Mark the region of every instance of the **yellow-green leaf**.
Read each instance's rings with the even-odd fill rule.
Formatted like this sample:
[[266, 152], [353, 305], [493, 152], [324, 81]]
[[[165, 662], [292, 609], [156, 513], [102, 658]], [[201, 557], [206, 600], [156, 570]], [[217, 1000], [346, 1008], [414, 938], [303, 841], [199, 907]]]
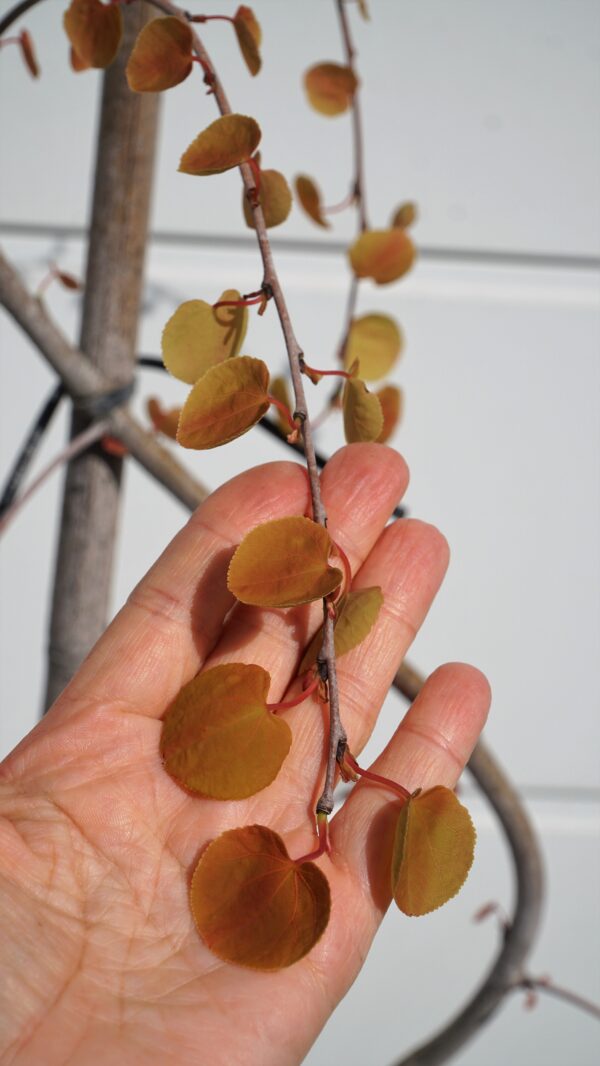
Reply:
[[163, 409], [158, 399], [151, 397], [147, 401], [147, 411], [155, 430], [174, 440], [176, 439], [179, 420], [182, 408], [178, 407], [167, 409]]
[[383, 427], [381, 432], [377, 439], [377, 443], [384, 443], [389, 440], [401, 419], [403, 406], [403, 393], [401, 389], [392, 385], [388, 385], [375, 392], [381, 406], [383, 417]]
[[[270, 392], [272, 396], [287, 407], [293, 413], [293, 407], [291, 398], [288, 387], [287, 379], [283, 377], [277, 377], [271, 380], [270, 387]], [[274, 407], [277, 422], [279, 429], [283, 436], [287, 437], [290, 431], [290, 426], [288, 422], [277, 407]]]
[[[171, 374], [180, 380], [193, 384], [211, 367], [239, 354], [246, 334], [248, 318], [247, 306], [229, 306], [216, 308], [202, 300], [185, 301], [167, 322], [163, 331], [161, 344], [164, 364]], [[225, 290], [216, 302], [227, 300], [236, 301], [241, 299], [238, 290]]]
[[192, 912], [200, 935], [211, 951], [225, 961], [265, 971], [277, 970], [289, 966], [307, 954], [320, 938], [328, 924], [331, 906], [329, 885], [325, 876], [313, 862], [298, 863], [290, 858], [281, 837], [265, 826], [252, 825], [225, 832], [210, 844], [200, 858], [192, 879], [190, 899]]
[[392, 217], [391, 226], [404, 229], [410, 227], [417, 219], [418, 214], [417, 205], [413, 202], [405, 202], [397, 208]]
[[419, 916], [435, 910], [457, 894], [465, 880], [473, 862], [475, 839], [475, 831], [469, 813], [450, 789], [440, 785], [411, 797], [402, 807], [396, 827], [392, 863], [392, 891], [397, 905], [406, 915]]
[[254, 76], [260, 71], [261, 65], [260, 46], [262, 39], [261, 28], [251, 8], [245, 5], [240, 5], [233, 18], [233, 23], [239, 46], [243, 57], [250, 72]]
[[195, 175], [209, 175], [222, 173], [248, 160], [256, 150], [261, 138], [261, 131], [257, 122], [251, 117], [238, 114], [227, 114], [216, 120], [198, 135], [182, 155], [179, 167], [180, 172]]
[[129, 87], [135, 92], [150, 92], [163, 91], [175, 86], [187, 78], [192, 69], [193, 41], [191, 28], [187, 22], [177, 17], [167, 17], [154, 19], [144, 27], [138, 36], [127, 65], [126, 72]]
[[112, 62], [116, 55], [122, 38], [123, 26], [122, 12], [119, 6], [114, 4], [105, 4], [98, 0], [73, 0], [63, 17], [63, 24], [78, 63], [76, 69], [80, 70], [88, 68], [105, 68]]
[[298, 201], [305, 212], [316, 224], [324, 228], [330, 228], [330, 224], [323, 214], [322, 207], [322, 200], [320, 191], [313, 179], [306, 175], [299, 175], [295, 180], [295, 190]]
[[[269, 169], [261, 171], [259, 198], [267, 228], [272, 228], [281, 224], [288, 218], [292, 205], [292, 193], [285, 178], [278, 170]], [[246, 224], [251, 228], [255, 228], [253, 215], [246, 195], [243, 194], [242, 204]]]
[[370, 20], [370, 15], [366, 0], [358, 0], [359, 11], [361, 15], [364, 20]]
[[399, 355], [403, 344], [403, 338], [397, 322], [386, 314], [372, 313], [353, 320], [351, 324], [345, 350], [345, 361], [347, 369], [358, 359], [361, 376], [368, 381], [378, 380], [388, 373]]
[[322, 598], [335, 590], [342, 581], [342, 571], [329, 565], [328, 559], [333, 547], [326, 529], [307, 517], [291, 516], [262, 523], [248, 533], [233, 555], [228, 572], [228, 589], [243, 603], [267, 607], [289, 607]]
[[360, 235], [349, 250], [350, 264], [357, 278], [369, 278], [381, 285], [391, 283], [405, 274], [412, 265], [416, 254], [413, 243], [403, 229], [393, 228], [386, 230], [375, 230], [367, 231]]
[[243, 799], [260, 791], [274, 780], [291, 746], [291, 730], [285, 721], [267, 708], [267, 698], [271, 679], [267, 671], [256, 665], [229, 663], [204, 671], [182, 688], [164, 718], [160, 746], [165, 768], [172, 777], [188, 789], [216, 799], [228, 800]]
[[315, 64], [305, 73], [304, 84], [308, 99], [312, 107], [320, 113], [329, 116], [333, 116], [343, 113], [351, 106], [354, 94], [358, 86], [358, 82], [353, 72], [349, 67], [331, 62]]
[[[383, 601], [382, 589], [378, 586], [351, 591], [345, 596], [338, 607], [334, 633], [334, 642], [336, 657], [340, 657], [359, 645], [369, 633], [376, 621]], [[299, 676], [304, 674], [315, 662], [322, 644], [323, 633], [322, 626], [317, 632], [305, 652], [298, 671]]]
[[344, 428], [347, 443], [376, 441], [383, 428], [383, 413], [377, 396], [369, 392], [364, 382], [359, 378], [353, 377], [345, 381], [342, 397]]
[[209, 449], [226, 443], [243, 434], [259, 421], [271, 405], [268, 397], [269, 373], [266, 364], [260, 360], [246, 356], [232, 358], [207, 370], [193, 388], [182, 409], [177, 436], [178, 442], [184, 447], [196, 449]]

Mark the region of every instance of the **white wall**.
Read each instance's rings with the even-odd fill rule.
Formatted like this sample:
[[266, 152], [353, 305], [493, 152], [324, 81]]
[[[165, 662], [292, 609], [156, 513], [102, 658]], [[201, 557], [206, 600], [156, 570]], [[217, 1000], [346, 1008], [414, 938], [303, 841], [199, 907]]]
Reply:
[[[411, 654], [424, 671], [448, 659], [470, 660], [488, 672], [495, 694], [487, 738], [522, 789], [543, 839], [549, 880], [545, 925], [530, 968], [600, 1000], [598, 690], [599, 612], [599, 242], [598, 5], [586, 0], [454, 0], [371, 0], [372, 23], [354, 18], [364, 89], [369, 208], [374, 224], [383, 224], [401, 199], [416, 198], [422, 210], [415, 236], [423, 252], [415, 273], [395, 287], [363, 287], [361, 309], [386, 309], [400, 317], [409, 343], [393, 378], [406, 392], [406, 417], [395, 442], [411, 465], [410, 512], [439, 524], [450, 540], [453, 560], [447, 582]], [[84, 256], [80, 233], [87, 216], [99, 76], [70, 74], [60, 23], [64, 3], [48, 0], [24, 20], [36, 39], [44, 77], [31, 83], [11, 48], [0, 55], [0, 240], [34, 287], [51, 257], [80, 273]], [[418, 924], [390, 914], [363, 974], [307, 1059], [309, 1066], [384, 1065], [454, 1011], [478, 980], [494, 950], [495, 930], [470, 924], [472, 912], [489, 897], [512, 902], [507, 858], [491, 814], [465, 784], [479, 829], [479, 858], [465, 891], [449, 907]], [[189, 80], [165, 99], [146, 310], [141, 326], [140, 350], [157, 352], [162, 325], [181, 298], [213, 298], [227, 285], [251, 290], [261, 283], [257, 255], [240, 218], [237, 175], [199, 182], [174, 172], [182, 149], [214, 116], [213, 106]], [[256, 0], [254, 7], [264, 27], [265, 71], [252, 82], [241, 65], [226, 26], [210, 27], [211, 52], [226, 71], [233, 106], [256, 115], [264, 129], [264, 161], [291, 175], [305, 169], [317, 176], [330, 203], [345, 195], [351, 162], [349, 122], [319, 118], [305, 107], [300, 86], [302, 70], [314, 61], [341, 57], [332, 2]], [[60, 484], [58, 477], [46, 485], [0, 542], [1, 751], [6, 752], [36, 722], [43, 679], [43, 656]], [[326, 359], [338, 336], [348, 278], [340, 245], [351, 234], [352, 220], [340, 218], [332, 235], [322, 235], [296, 211], [272, 239], [304, 349]], [[595, 1023], [560, 1003], [546, 1000], [530, 1015], [516, 998], [474, 1044], [455, 1059], [464, 1066], [592, 1066], [600, 1047]], [[133, 466], [128, 470], [113, 600], [114, 610], [185, 518], [183, 510]], [[53, 378], [6, 316], [0, 317], [1, 461], [3, 472]], [[256, 431], [213, 454], [184, 457], [207, 485], [284, 452]], [[272, 314], [253, 321], [246, 348], [283, 368], [282, 347]], [[78, 298], [53, 290], [47, 303], [73, 337], [77, 334]], [[148, 373], [142, 375], [135, 408], [153, 391], [177, 402], [186, 388]], [[391, 696], [367, 753], [380, 749], [401, 712], [401, 702]], [[64, 414], [50, 432], [37, 468], [61, 446]], [[330, 425], [320, 435], [322, 451], [340, 444], [340, 426]]]

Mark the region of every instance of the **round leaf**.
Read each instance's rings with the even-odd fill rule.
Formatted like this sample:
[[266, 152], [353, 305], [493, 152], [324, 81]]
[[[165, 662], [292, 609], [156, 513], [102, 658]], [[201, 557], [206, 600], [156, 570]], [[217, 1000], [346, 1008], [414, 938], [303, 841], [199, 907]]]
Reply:
[[259, 421], [271, 405], [268, 396], [269, 374], [266, 364], [259, 359], [243, 356], [233, 358], [209, 369], [193, 388], [182, 409], [177, 436], [178, 442], [184, 447], [196, 449], [209, 449], [228, 442], [243, 434]]
[[242, 799], [255, 794], [273, 781], [290, 749], [292, 737], [288, 724], [266, 707], [271, 676], [259, 666], [229, 663], [205, 671], [185, 685], [166, 714], [163, 724], [160, 747], [166, 770], [179, 783], [191, 790], [216, 799], [227, 800]]
[[358, 82], [353, 72], [349, 67], [330, 62], [316, 64], [308, 70], [304, 77], [304, 86], [311, 106], [320, 113], [329, 116], [333, 116], [343, 113], [350, 107], [355, 92], [358, 86]]
[[416, 204], [412, 202], [405, 202], [397, 208], [392, 217], [391, 226], [406, 229], [416, 222], [418, 213]]
[[285, 845], [277, 833], [259, 824], [227, 831], [210, 844], [201, 857], [193, 875], [190, 898], [192, 911], [199, 933], [211, 951], [223, 960], [265, 971], [276, 970], [291, 965], [309, 952], [322, 935], [328, 923], [331, 905], [329, 885], [325, 876], [313, 862], [297, 863], [289, 857]]
[[[248, 318], [247, 306], [231, 306], [215, 308], [201, 299], [183, 302], [165, 325], [161, 340], [163, 360], [167, 369], [178, 379], [193, 384], [211, 367], [239, 354], [246, 334]], [[218, 300], [240, 300], [240, 293], [236, 290], [225, 290]]]
[[261, 131], [259, 125], [253, 118], [237, 114], [229, 114], [221, 117], [212, 123], [196, 137], [183, 154], [178, 168], [180, 172], [195, 175], [208, 175], [222, 173], [248, 160], [254, 153], [261, 139]]
[[259, 50], [262, 39], [262, 34], [260, 26], [252, 10], [247, 5], [240, 5], [233, 18], [233, 23], [239, 46], [243, 57], [250, 72], [254, 76], [261, 70], [261, 58]]
[[227, 583], [230, 590], [241, 602], [264, 607], [289, 607], [322, 598], [335, 590], [342, 582], [342, 572], [328, 565], [328, 558], [332, 550], [332, 544], [326, 529], [307, 517], [293, 516], [266, 522], [256, 527], [248, 533], [234, 554], [229, 567]]
[[435, 910], [457, 894], [465, 880], [473, 862], [475, 839], [475, 832], [469, 813], [449, 788], [437, 786], [429, 790], [413, 796], [405, 803], [400, 813], [396, 827], [392, 863], [392, 891], [398, 907], [407, 915], [420, 916]]
[[376, 441], [383, 428], [383, 413], [377, 396], [369, 392], [364, 382], [358, 378], [350, 378], [345, 381], [342, 397], [344, 428], [347, 443]]
[[383, 417], [383, 427], [381, 432], [377, 439], [377, 443], [384, 443], [389, 440], [401, 419], [403, 403], [403, 391], [397, 387], [392, 385], [388, 385], [379, 390], [376, 394], [381, 406]]
[[386, 314], [372, 313], [353, 320], [350, 328], [345, 350], [345, 360], [347, 369], [358, 359], [360, 366], [360, 372], [363, 378], [370, 381], [379, 379], [385, 376], [394, 364], [402, 348], [403, 338], [396, 321]]
[[105, 4], [98, 0], [73, 0], [63, 17], [63, 24], [79, 65], [74, 69], [97, 68], [106, 68], [115, 57], [119, 47], [123, 30], [122, 13], [119, 6], [114, 4]]
[[[261, 170], [259, 198], [267, 228], [272, 228], [281, 224], [288, 218], [292, 205], [292, 194], [285, 177], [279, 172], [273, 169]], [[246, 195], [243, 194], [242, 204], [246, 224], [251, 228], [255, 228], [253, 214]]]
[[[359, 645], [369, 633], [376, 621], [383, 601], [383, 595], [380, 587], [371, 587], [349, 592], [344, 598], [338, 608], [334, 631], [334, 643], [336, 658], [340, 657]], [[322, 644], [323, 631], [321, 626], [306, 650], [298, 671], [299, 676], [303, 674], [314, 664]]]
[[147, 411], [155, 430], [174, 440], [176, 439], [179, 420], [181, 411], [180, 407], [173, 408], [165, 410], [156, 398], [150, 397], [147, 402]]
[[126, 74], [129, 86], [135, 92], [150, 92], [163, 91], [175, 86], [187, 78], [192, 69], [193, 42], [191, 29], [188, 23], [177, 17], [166, 17], [153, 20], [144, 27], [138, 36], [127, 65]]
[[367, 231], [360, 235], [349, 250], [350, 264], [357, 278], [370, 278], [378, 284], [388, 284], [403, 276], [412, 266], [416, 253], [412, 242], [403, 229], [394, 228], [387, 230], [375, 230]]
[[324, 216], [322, 212], [322, 201], [320, 191], [315, 182], [308, 175], [299, 175], [295, 180], [295, 188], [296, 196], [302, 208], [315, 223], [324, 228], [330, 228], [330, 224]]

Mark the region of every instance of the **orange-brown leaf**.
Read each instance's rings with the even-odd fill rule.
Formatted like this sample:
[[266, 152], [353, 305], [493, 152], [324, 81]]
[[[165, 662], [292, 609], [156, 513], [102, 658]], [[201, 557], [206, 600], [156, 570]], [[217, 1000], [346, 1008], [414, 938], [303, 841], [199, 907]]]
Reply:
[[[182, 303], [165, 325], [161, 340], [163, 360], [166, 367], [173, 376], [193, 385], [209, 368], [239, 354], [246, 334], [248, 318], [247, 306], [229, 306], [216, 308], [202, 300], [192, 300]], [[225, 290], [216, 302], [224, 300], [240, 300], [240, 293], [236, 290]]]
[[202, 855], [194, 872], [191, 888], [191, 908], [199, 932], [209, 949], [221, 959], [260, 970], [269, 971], [287, 967], [306, 955], [321, 937], [328, 923], [331, 904], [328, 880], [313, 862], [298, 863], [291, 859], [280, 836], [264, 826], [253, 825], [227, 831], [211, 843]]
[[187, 78], [192, 69], [193, 41], [191, 28], [187, 22], [177, 17], [156, 18], [143, 28], [138, 36], [128, 62], [126, 72], [129, 87], [135, 92], [154, 92], [166, 90], [179, 84]]
[[159, 400], [151, 396], [147, 401], [147, 411], [151, 421], [155, 430], [174, 440], [176, 439], [179, 420], [181, 412], [181, 408], [177, 407], [166, 409], [162, 408]]
[[232, 358], [211, 368], [199, 379], [189, 395], [182, 409], [177, 436], [178, 442], [184, 447], [196, 449], [209, 449], [226, 443], [243, 434], [259, 421], [271, 405], [268, 397], [269, 373], [266, 364], [258, 359], [242, 356]]
[[248, 160], [254, 153], [261, 139], [261, 131], [257, 122], [251, 117], [238, 114], [229, 114], [221, 117], [213, 122], [194, 139], [181, 157], [179, 171], [193, 175], [209, 175], [222, 173]]
[[369, 381], [377, 380], [385, 376], [394, 364], [402, 348], [403, 338], [397, 322], [390, 316], [378, 313], [371, 313], [352, 320], [345, 349], [345, 361], [347, 369], [358, 359], [361, 377]]
[[78, 73], [90, 69], [91, 64], [87, 63], [75, 50], [71, 45], [69, 52], [70, 65], [74, 72]]
[[355, 92], [358, 86], [358, 82], [353, 72], [349, 67], [330, 62], [316, 64], [306, 72], [304, 79], [304, 86], [311, 106], [320, 113], [329, 116], [333, 116], [343, 113], [350, 107]]
[[164, 718], [160, 747], [166, 770], [176, 780], [188, 789], [216, 799], [227, 800], [243, 799], [260, 791], [273, 781], [290, 749], [292, 736], [288, 724], [266, 707], [271, 678], [267, 671], [256, 665], [229, 663], [204, 671], [182, 688]]
[[295, 190], [298, 201], [305, 212], [316, 224], [324, 228], [330, 228], [330, 224], [323, 214], [321, 193], [315, 182], [308, 175], [299, 175], [295, 180]]
[[[369, 633], [376, 621], [383, 601], [381, 587], [374, 586], [349, 592], [337, 607], [337, 615], [334, 631], [334, 643], [336, 658], [340, 657], [359, 645]], [[323, 632], [321, 627], [317, 632], [305, 652], [298, 671], [299, 676], [304, 674], [315, 662], [322, 644]]]
[[354, 377], [345, 381], [342, 397], [345, 439], [348, 443], [377, 441], [383, 427], [383, 413], [377, 396], [369, 392], [364, 382], [360, 378]]
[[19, 36], [19, 40], [22, 57], [29, 71], [33, 77], [38, 78], [40, 74], [40, 70], [31, 36], [27, 30], [22, 30]]
[[291, 516], [262, 523], [248, 533], [234, 554], [229, 567], [227, 583], [231, 592], [243, 603], [267, 607], [289, 607], [322, 598], [335, 590], [342, 581], [342, 571], [329, 565], [328, 559], [333, 547], [326, 529], [307, 517]]
[[378, 284], [388, 284], [403, 276], [412, 266], [416, 254], [413, 243], [403, 229], [393, 228], [386, 230], [375, 230], [367, 231], [360, 235], [349, 250], [350, 264], [357, 278], [370, 278]]
[[403, 393], [401, 389], [392, 385], [388, 385], [375, 392], [381, 406], [383, 417], [383, 427], [381, 432], [377, 439], [377, 443], [385, 443], [389, 440], [401, 419], [403, 404]]
[[121, 41], [123, 29], [123, 20], [120, 6], [113, 4], [105, 4], [98, 0], [73, 0], [63, 18], [64, 27], [79, 64], [75, 69], [82, 70], [90, 67], [97, 68], [105, 68], [112, 62], [116, 55]]
[[[281, 224], [288, 218], [292, 205], [292, 194], [285, 177], [278, 171], [271, 169], [261, 170], [259, 198], [267, 228], [272, 228]], [[255, 228], [253, 215], [246, 195], [243, 194], [242, 204], [246, 224], [251, 228]]]
[[416, 222], [418, 214], [417, 205], [413, 202], [405, 202], [400, 205], [393, 214], [391, 221], [391, 226], [404, 229], [409, 227]]
[[392, 863], [392, 890], [396, 903], [405, 914], [413, 916], [423, 915], [436, 909], [456, 895], [464, 882], [473, 862], [475, 839], [475, 831], [468, 811], [459, 801], [453, 791], [440, 785], [413, 796], [405, 803], [399, 815], [396, 827]]
[[261, 28], [251, 8], [245, 5], [240, 5], [233, 18], [233, 23], [239, 46], [243, 57], [250, 72], [254, 76], [260, 71], [261, 65], [260, 46], [262, 39]]

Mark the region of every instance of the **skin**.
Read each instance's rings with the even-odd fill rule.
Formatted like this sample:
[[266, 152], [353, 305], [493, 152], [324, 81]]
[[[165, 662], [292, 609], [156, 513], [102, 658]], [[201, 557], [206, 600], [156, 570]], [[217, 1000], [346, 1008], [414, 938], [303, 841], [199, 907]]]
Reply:
[[[357, 974], [390, 901], [388, 844], [397, 802], [385, 789], [358, 783], [330, 825], [331, 853], [317, 860], [332, 885], [332, 916], [324, 936], [306, 957], [282, 972], [262, 973], [221, 962], [205, 947], [193, 924], [188, 902], [189, 877], [205, 844], [226, 829], [259, 822], [282, 834], [291, 856], [299, 857], [316, 847], [312, 812], [322, 784], [327, 731], [323, 713], [313, 698], [284, 713], [293, 733], [293, 746], [275, 782], [248, 801], [218, 802], [188, 795], [164, 772], [158, 750], [162, 714], [179, 690], [201, 667], [229, 661], [257, 662], [272, 674], [271, 703], [299, 691], [294, 675], [302, 650], [319, 623], [320, 605], [284, 611], [236, 606], [226, 588], [226, 569], [235, 546], [249, 529], [270, 518], [310, 512], [307, 478], [302, 466], [280, 462], [253, 469], [225, 484], [199, 508], [136, 589], [51, 711], [0, 766], [0, 1063], [20, 1066], [178, 1064], [289, 1066], [299, 1063]], [[357, 758], [371, 732], [387, 690], [442, 581], [448, 560], [447, 542], [434, 527], [409, 519], [384, 527], [408, 482], [406, 466], [396, 452], [379, 445], [351, 445], [338, 452], [326, 467], [322, 483], [331, 534], [348, 553], [356, 587], [381, 584], [386, 602], [368, 639], [338, 662], [342, 709], [351, 749]], [[483, 726], [489, 703], [488, 683], [476, 669], [455, 662], [435, 671], [372, 769], [413, 788], [455, 784]]]

